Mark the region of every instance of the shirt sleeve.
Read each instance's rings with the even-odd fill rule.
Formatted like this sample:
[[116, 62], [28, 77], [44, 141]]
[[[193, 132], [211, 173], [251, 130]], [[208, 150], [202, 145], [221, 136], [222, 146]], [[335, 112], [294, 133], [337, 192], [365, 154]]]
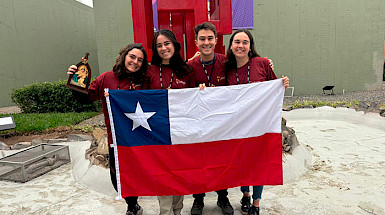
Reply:
[[103, 81], [105, 75], [101, 74], [103, 75], [98, 76], [90, 85], [89, 90], [88, 88], [88, 93], [89, 99], [93, 101], [93, 102], [101, 99], [104, 95], [104, 89], [101, 89]]
[[265, 59], [267, 59], [264, 62], [265, 65], [264, 65], [266, 73], [267, 80], [273, 80], [277, 79], [277, 77], [273, 70], [272, 69], [269, 63], [269, 61], [266, 57]]

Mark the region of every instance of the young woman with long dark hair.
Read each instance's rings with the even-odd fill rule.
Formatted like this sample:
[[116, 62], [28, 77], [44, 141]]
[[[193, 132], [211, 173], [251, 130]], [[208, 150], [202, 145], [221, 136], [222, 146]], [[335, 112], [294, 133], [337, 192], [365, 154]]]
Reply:
[[[277, 78], [267, 58], [263, 58], [259, 56], [255, 49], [254, 40], [251, 34], [248, 30], [238, 30], [232, 34], [227, 51], [227, 56], [228, 60], [226, 63], [227, 72], [226, 73], [226, 79], [227, 85], [234, 85], [273, 80]], [[251, 197], [249, 189], [249, 186], [244, 186], [240, 188], [243, 195], [241, 201], [241, 210], [243, 214], [255, 215], [259, 215], [259, 205], [262, 193], [263, 186], [253, 186], [253, 193], [252, 197], [253, 201], [251, 205]], [[282, 77], [283, 85], [287, 88], [289, 85], [289, 77]]]
[[[189, 87], [194, 87], [195, 83], [194, 79], [194, 75], [180, 55], [181, 45], [177, 40], [173, 32], [166, 30], [161, 30], [155, 33], [152, 45], [152, 49], [153, 55], [150, 68], [146, 71], [143, 89], [179, 89]], [[160, 208], [160, 215], [180, 215], [183, 207], [183, 200], [184, 196], [177, 196], [158, 196]]]

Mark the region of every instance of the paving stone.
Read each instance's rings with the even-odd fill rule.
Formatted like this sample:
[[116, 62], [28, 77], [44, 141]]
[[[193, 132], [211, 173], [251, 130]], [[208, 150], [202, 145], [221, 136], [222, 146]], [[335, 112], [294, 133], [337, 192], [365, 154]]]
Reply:
[[32, 145], [33, 146], [38, 145], [44, 143], [48, 143], [48, 140], [46, 139], [37, 138], [33, 139], [31, 143]]
[[0, 142], [0, 150], [9, 150], [10, 148], [8, 145], [1, 141]]
[[282, 134], [284, 138], [287, 138], [289, 136], [289, 132], [287, 131], [282, 131]]
[[289, 105], [284, 105], [282, 109], [284, 111], [291, 111], [293, 108], [293, 106]]
[[93, 136], [98, 142], [106, 133], [106, 131], [100, 128], [96, 128], [93, 132]]
[[310, 109], [314, 108], [312, 105], [306, 105], [301, 108], [312, 108]]
[[51, 144], [56, 143], [68, 142], [67, 141], [67, 139], [63, 138], [59, 138], [61, 139], [47, 139], [47, 143]]
[[101, 138], [97, 143], [98, 147], [97, 148], [97, 152], [100, 154], [104, 155], [108, 155], [109, 153], [108, 145], [108, 141], [107, 134], [105, 134], [105, 135], [101, 137]]
[[95, 147], [87, 149], [85, 153], [85, 158], [87, 159], [91, 159], [89, 158], [95, 154], [97, 154], [97, 150], [96, 152], [97, 148]]
[[70, 134], [68, 135], [67, 136], [67, 140], [70, 142], [81, 141], [85, 141], [90, 140], [88, 141], [93, 141], [94, 139], [93, 137], [89, 135], [75, 134]]
[[26, 148], [32, 146], [31, 142], [20, 142], [18, 143], [17, 143], [11, 146], [12, 151], [13, 150], [16, 150]]

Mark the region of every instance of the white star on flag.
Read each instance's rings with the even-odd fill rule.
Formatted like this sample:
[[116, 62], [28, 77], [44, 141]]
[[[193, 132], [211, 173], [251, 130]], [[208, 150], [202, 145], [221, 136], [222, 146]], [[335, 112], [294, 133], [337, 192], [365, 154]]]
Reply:
[[152, 131], [149, 125], [147, 120], [155, 114], [157, 112], [148, 112], [144, 113], [138, 100], [135, 113], [124, 113], [125, 115], [133, 121], [133, 126], [132, 131], [136, 129], [137, 127], [142, 126], [142, 127], [148, 129], [146, 130]]

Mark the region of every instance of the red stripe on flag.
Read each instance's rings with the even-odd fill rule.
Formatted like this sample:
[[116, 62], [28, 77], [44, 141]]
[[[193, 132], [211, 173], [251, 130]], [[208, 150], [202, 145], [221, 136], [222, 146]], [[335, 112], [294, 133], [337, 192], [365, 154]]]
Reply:
[[118, 152], [121, 182], [121, 194], [123, 198], [129, 196], [185, 195], [202, 193], [240, 186], [257, 185], [280, 185], [283, 183], [282, 170], [282, 141], [280, 133], [269, 133], [259, 137], [192, 144], [186, 144], [162, 146], [144, 146], [130, 147], [118, 146]]

